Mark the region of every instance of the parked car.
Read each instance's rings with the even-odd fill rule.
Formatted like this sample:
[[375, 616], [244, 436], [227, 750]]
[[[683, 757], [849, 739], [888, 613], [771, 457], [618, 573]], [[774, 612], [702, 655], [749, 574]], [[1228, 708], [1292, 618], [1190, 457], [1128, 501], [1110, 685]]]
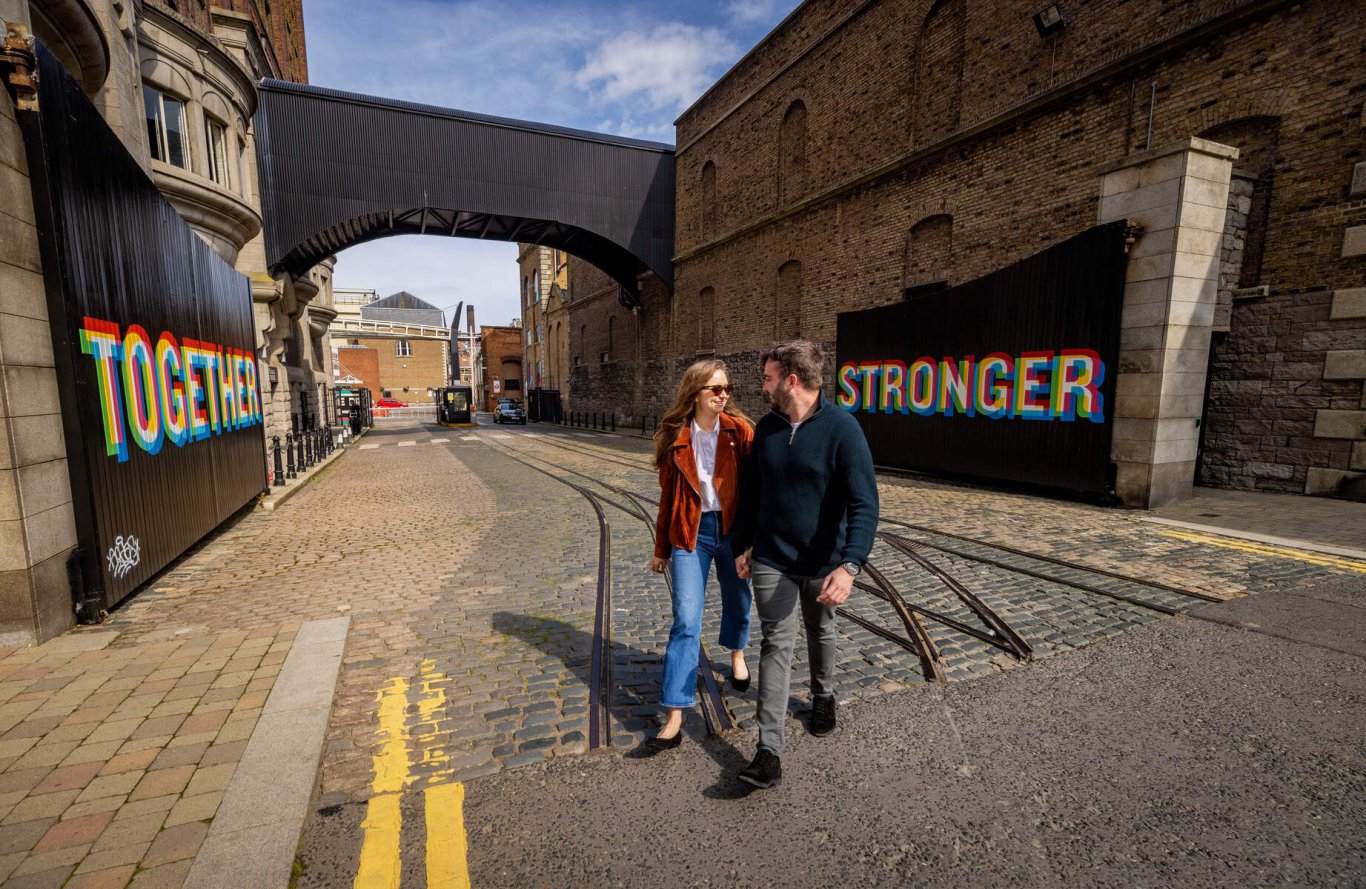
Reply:
[[525, 412], [520, 404], [514, 401], [500, 401], [494, 412], [494, 423], [517, 423], [525, 425], [527, 421]]
[[374, 406], [378, 408], [400, 408], [409, 407], [408, 403], [392, 399], [381, 399], [376, 402]]

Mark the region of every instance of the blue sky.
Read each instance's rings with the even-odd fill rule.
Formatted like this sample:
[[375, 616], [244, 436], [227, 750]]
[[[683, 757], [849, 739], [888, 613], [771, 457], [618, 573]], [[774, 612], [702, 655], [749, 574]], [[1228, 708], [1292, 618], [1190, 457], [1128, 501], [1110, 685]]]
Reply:
[[[672, 3], [623, 0], [550, 2], [455, 2], [448, 0], [304, 0], [310, 82], [318, 85], [490, 114], [674, 143], [673, 120], [793, 9], [798, 0], [688, 0]], [[505, 324], [518, 313], [516, 246], [440, 237], [407, 236], [380, 240], [346, 250], [337, 258], [336, 287], [372, 287], [383, 295], [405, 289], [443, 308], [461, 301], [475, 304], [480, 324]]]

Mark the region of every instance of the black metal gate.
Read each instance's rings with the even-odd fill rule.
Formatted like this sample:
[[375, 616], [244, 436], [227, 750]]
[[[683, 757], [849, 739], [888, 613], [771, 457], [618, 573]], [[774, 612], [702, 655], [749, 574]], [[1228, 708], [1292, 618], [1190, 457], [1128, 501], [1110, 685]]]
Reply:
[[38, 46], [40, 112], [20, 112], [38, 223], [81, 559], [79, 604], [84, 621], [119, 601], [267, 487], [262, 412], [249, 281], [222, 260], [191, 231], [133, 159], [69, 75], [45, 48]]
[[1113, 469], [1109, 459], [1125, 268], [1125, 221], [1099, 226], [1013, 265], [973, 281], [885, 307], [838, 315], [836, 400], [857, 417], [879, 465], [1001, 479], [1092, 493], [1112, 491]]

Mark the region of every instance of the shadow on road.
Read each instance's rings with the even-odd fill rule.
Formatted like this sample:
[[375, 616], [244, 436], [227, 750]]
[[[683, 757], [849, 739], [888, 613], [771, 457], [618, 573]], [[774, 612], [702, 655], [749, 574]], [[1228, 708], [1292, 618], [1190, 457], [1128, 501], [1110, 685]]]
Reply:
[[[492, 626], [498, 631], [521, 639], [544, 653], [558, 657], [585, 687], [591, 686], [591, 655], [593, 638], [591, 634], [554, 618], [497, 611], [492, 617]], [[642, 692], [649, 688], [657, 690], [662, 664], [657, 654], [644, 651], [614, 639], [610, 647], [615, 676], [637, 676], [648, 674], [653, 680], [644, 687], [624, 684], [619, 679], [611, 692], [614, 721], [620, 722], [623, 710], [638, 713], [646, 699]], [[733, 777], [748, 763], [748, 757], [730, 741], [739, 731], [733, 730], [724, 734], [693, 738], [720, 768], [716, 783], [704, 790], [702, 795], [716, 799], [740, 799], [754, 789]], [[640, 759], [668, 755], [669, 751], [656, 754], [641, 744], [624, 754], [629, 758]], [[726, 678], [717, 676], [719, 683]]]

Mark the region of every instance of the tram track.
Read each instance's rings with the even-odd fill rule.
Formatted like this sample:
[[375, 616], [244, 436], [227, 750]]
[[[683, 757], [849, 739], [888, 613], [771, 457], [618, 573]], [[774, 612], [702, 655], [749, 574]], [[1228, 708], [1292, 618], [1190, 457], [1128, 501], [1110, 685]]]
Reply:
[[[1220, 597], [1065, 559], [882, 516], [876, 539], [889, 551], [942, 583], [982, 625], [976, 626], [950, 614], [908, 600], [873, 558], [854, 586], [888, 605], [902, 626], [893, 630], [842, 605], [835, 611], [840, 617], [918, 657], [926, 681], [944, 681], [950, 669], [924, 620], [998, 650], [1018, 661], [1028, 661], [1034, 653], [1031, 644], [979, 595], [930, 557], [942, 554], [1118, 602], [1145, 611], [1171, 615], [1183, 613], [1185, 602], [1223, 602]], [[510, 448], [631, 500], [653, 534], [653, 525], [642, 503], [658, 504], [656, 499], [609, 482], [538, 454]], [[637, 472], [654, 474], [652, 467], [601, 453], [601, 449], [543, 434], [533, 440], [584, 458], [616, 464]], [[1130, 584], [1128, 589], [1108, 589], [1101, 585]]]
[[[610, 525], [602, 506], [610, 506], [644, 523], [653, 539], [655, 532], [654, 525], [638, 494], [609, 484], [544, 458], [490, 439], [505, 456], [573, 489], [590, 501], [599, 520], [599, 569], [590, 681], [589, 710], [591, 717], [588, 744], [589, 750], [612, 745], [611, 698], [615, 687], [612, 654], [611, 542]], [[734, 727], [734, 719], [725, 702], [705, 643], [699, 642], [698, 683], [700, 687], [699, 704], [709, 734], [718, 734]], [[624, 503], [561, 477], [528, 461], [525, 457], [540, 461], [562, 471], [569, 472], [607, 488], [629, 502]], [[666, 572], [663, 579], [672, 597], [672, 583]]]

